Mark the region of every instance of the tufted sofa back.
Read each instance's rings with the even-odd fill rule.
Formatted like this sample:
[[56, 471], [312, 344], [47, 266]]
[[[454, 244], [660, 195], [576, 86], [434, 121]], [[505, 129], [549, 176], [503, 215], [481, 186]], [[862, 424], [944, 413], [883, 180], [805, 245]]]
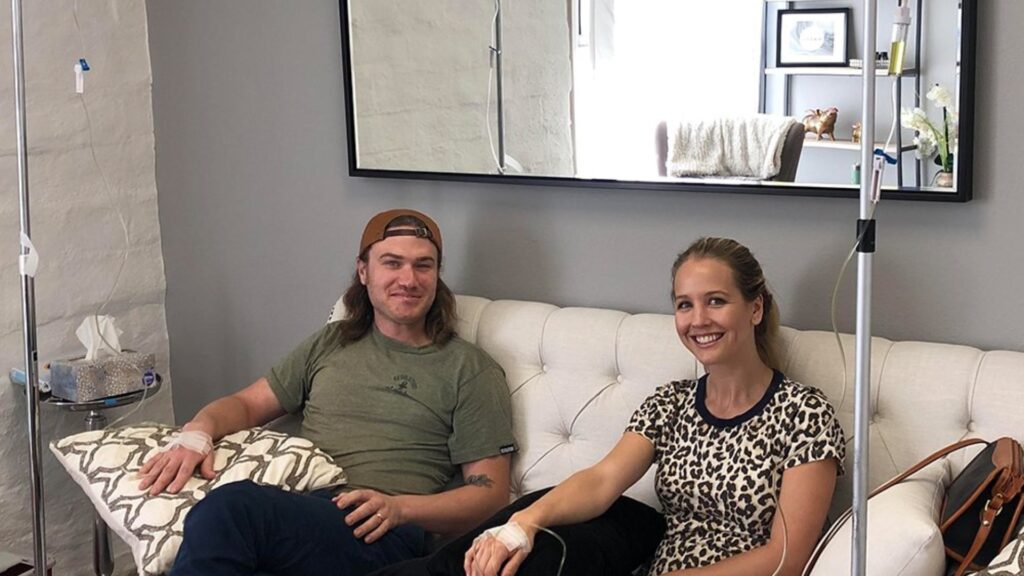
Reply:
[[[505, 370], [512, 397], [515, 429], [520, 451], [514, 456], [513, 477], [514, 497], [555, 483], [600, 459], [620, 437], [633, 411], [657, 386], [671, 380], [697, 377], [703, 371], [676, 336], [671, 314], [632, 314], [606, 309], [558, 307], [541, 303], [458, 296], [459, 334], [487, 351]], [[869, 475], [872, 488], [944, 445], [968, 437], [995, 438], [1008, 435], [1024, 442], [1024, 353], [1003, 351], [986, 352], [966, 346], [917, 342], [895, 342], [875, 337], [872, 342], [872, 374]], [[797, 381], [820, 388], [832, 400], [848, 439], [847, 470], [852, 470], [854, 370], [854, 337], [842, 335], [848, 369], [846, 387], [840, 353], [833, 333], [783, 328], [784, 373]], [[657, 507], [652, 470], [626, 494]], [[851, 473], [840, 479], [833, 510], [847, 507], [851, 497]], [[959, 472], [972, 453], [953, 457], [953, 473]]]

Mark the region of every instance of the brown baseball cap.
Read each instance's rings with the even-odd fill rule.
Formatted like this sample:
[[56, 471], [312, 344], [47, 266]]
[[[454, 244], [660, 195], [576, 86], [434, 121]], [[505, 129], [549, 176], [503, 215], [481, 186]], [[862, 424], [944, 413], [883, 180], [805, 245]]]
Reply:
[[[430, 240], [437, 248], [439, 261], [442, 251], [442, 238], [437, 224], [428, 216], [420, 212], [410, 209], [393, 209], [378, 214], [372, 217], [366, 225], [360, 243], [359, 255], [363, 256], [373, 244], [392, 236], [414, 236]], [[404, 216], [414, 218], [422, 222], [425, 226], [410, 227], [406, 226], [389, 230], [388, 226], [395, 220]]]

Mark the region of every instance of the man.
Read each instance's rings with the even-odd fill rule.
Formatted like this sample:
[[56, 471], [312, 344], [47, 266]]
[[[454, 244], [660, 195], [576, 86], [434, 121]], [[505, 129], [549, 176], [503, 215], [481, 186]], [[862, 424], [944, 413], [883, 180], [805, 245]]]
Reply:
[[[188, 423], [166, 449], [143, 465], [140, 487], [152, 493], [179, 491], [198, 466], [203, 477], [213, 477], [211, 442], [233, 432], [267, 423], [285, 413], [303, 413], [302, 434], [336, 459], [350, 481], [333, 499], [328, 492], [301, 495], [242, 481], [217, 488], [195, 506], [186, 519], [183, 543], [170, 576], [253, 573], [358, 575], [423, 553], [424, 531], [452, 534], [470, 529], [508, 503], [510, 454], [514, 450], [508, 390], [501, 368], [483, 352], [454, 335], [455, 303], [453, 294], [439, 277], [443, 245], [438, 227], [427, 215], [411, 210], [393, 210], [373, 216], [364, 229], [352, 284], [345, 293], [346, 317], [317, 331], [257, 382], [238, 392], [208, 404]], [[465, 479], [464, 486], [443, 490], [459, 470]]]

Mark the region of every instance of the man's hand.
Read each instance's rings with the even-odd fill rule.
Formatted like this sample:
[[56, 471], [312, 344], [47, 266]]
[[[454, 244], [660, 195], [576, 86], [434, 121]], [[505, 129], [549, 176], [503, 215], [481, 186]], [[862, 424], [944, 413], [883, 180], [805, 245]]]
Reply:
[[161, 449], [147, 461], [139, 471], [141, 479], [138, 487], [143, 490], [148, 489], [149, 495], [154, 496], [164, 491], [174, 494], [179, 492], [193, 475], [198, 465], [203, 478], [212, 479], [216, 476], [213, 467], [213, 453], [209, 435], [204, 434], [203, 446], [193, 443], [179, 443], [180, 432], [165, 449]]
[[378, 540], [391, 529], [404, 523], [400, 506], [395, 498], [373, 490], [363, 489], [340, 493], [332, 499], [340, 509], [354, 507], [353, 511], [346, 515], [345, 520], [347, 525], [354, 526], [353, 535], [357, 538], [362, 538], [368, 544]]

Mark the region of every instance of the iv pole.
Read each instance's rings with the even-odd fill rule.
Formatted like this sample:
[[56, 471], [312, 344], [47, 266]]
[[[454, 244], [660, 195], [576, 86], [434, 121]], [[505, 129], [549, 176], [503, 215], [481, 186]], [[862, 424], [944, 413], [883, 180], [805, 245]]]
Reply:
[[[872, 168], [870, 178], [861, 178], [859, 214], [857, 229], [858, 268], [855, 373], [854, 460], [852, 519], [852, 554], [851, 576], [864, 576], [866, 572], [867, 542], [867, 519], [869, 420], [870, 406], [871, 310], [871, 289], [873, 254], [875, 247], [875, 223], [872, 217], [872, 205], [873, 185], [881, 186], [881, 182], [874, 182], [882, 176]], [[863, 84], [861, 164], [866, 170], [874, 165], [875, 107], [875, 50], [877, 31], [877, 0], [865, 0], [864, 6], [863, 66], [862, 71]]]
[[40, 452], [38, 362], [34, 283], [34, 264], [30, 263], [31, 258], [30, 228], [27, 149], [23, 38], [21, 0], [12, 0], [12, 27], [13, 37], [15, 106], [22, 248], [19, 260], [20, 267], [23, 319], [23, 331], [26, 371], [27, 422], [29, 441], [29, 456], [33, 521], [34, 568], [35, 576], [46, 576], [45, 518], [43, 500], [42, 469]]
[[496, 9], [494, 23], [494, 34], [495, 44], [492, 48], [492, 53], [494, 57], [496, 80], [496, 102], [498, 141], [498, 169], [500, 174], [504, 174], [506, 170], [505, 141], [505, 127], [503, 111], [503, 78], [502, 55], [503, 46], [502, 33], [502, 0], [496, 0]]

